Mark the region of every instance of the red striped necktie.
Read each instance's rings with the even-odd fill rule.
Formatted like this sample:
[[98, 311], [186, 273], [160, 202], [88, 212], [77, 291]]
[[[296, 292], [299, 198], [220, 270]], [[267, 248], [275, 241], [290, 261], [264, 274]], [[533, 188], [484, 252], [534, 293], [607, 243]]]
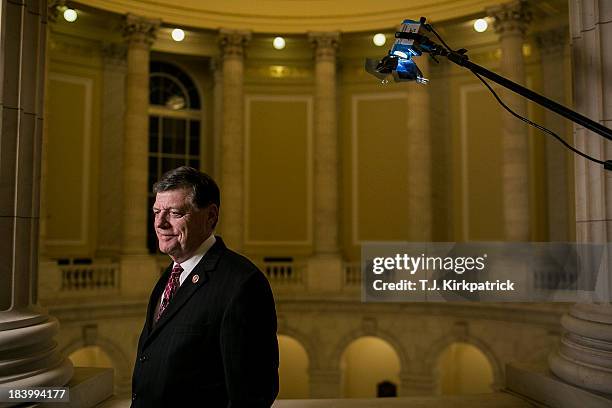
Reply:
[[180, 286], [180, 282], [179, 278], [183, 270], [180, 264], [175, 264], [173, 268], [167, 283], [164, 290], [159, 310], [155, 318], [155, 322], [157, 322], [167, 308], [171, 300]]

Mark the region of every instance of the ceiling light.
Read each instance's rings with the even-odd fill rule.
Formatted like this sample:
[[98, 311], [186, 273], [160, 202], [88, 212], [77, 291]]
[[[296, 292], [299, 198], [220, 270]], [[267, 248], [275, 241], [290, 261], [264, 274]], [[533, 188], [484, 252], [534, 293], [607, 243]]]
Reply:
[[285, 39], [282, 37], [275, 37], [273, 41], [273, 47], [278, 50], [284, 49], [286, 44]]
[[171, 35], [173, 39], [173, 40], [178, 42], [183, 41], [185, 37], [185, 32], [181, 29], [177, 28], [172, 30]]
[[373, 36], [373, 43], [377, 46], [383, 46], [386, 42], [386, 37], [385, 35], [381, 33], [378, 33]]
[[77, 14], [76, 10], [68, 8], [63, 12], [63, 15], [64, 19], [68, 22], [73, 22], [77, 20]]
[[483, 32], [487, 30], [488, 26], [488, 24], [486, 20], [484, 19], [476, 19], [473, 25], [474, 30], [478, 32]]

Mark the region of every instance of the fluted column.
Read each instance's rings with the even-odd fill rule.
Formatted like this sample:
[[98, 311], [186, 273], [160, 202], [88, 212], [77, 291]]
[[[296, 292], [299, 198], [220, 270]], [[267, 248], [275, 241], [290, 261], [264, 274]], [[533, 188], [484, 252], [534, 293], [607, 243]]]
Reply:
[[[552, 241], [567, 241], [569, 237], [568, 222], [568, 209], [567, 150], [556, 139], [546, 136], [546, 172], [548, 204], [548, 238]], [[542, 71], [543, 85], [543, 94], [558, 103], [565, 104], [564, 55], [564, 50], [568, 40], [568, 26], [558, 28], [540, 33], [536, 38], [539, 47]], [[545, 112], [544, 125], [562, 137], [566, 135], [566, 121], [560, 116], [546, 109]]]
[[[508, 113], [504, 112], [502, 117], [501, 132], [503, 153], [502, 162], [503, 206], [505, 239], [509, 241], [528, 241], [530, 236], [529, 197], [529, 155], [527, 127], [524, 123]], [[525, 33], [531, 17], [524, 0], [516, 0], [487, 10], [489, 14], [494, 17], [494, 27], [499, 36], [501, 51], [501, 64], [500, 68], [502, 75], [520, 84], [525, 84], [525, 73], [522, 49]], [[518, 114], [526, 117], [527, 111], [527, 103], [525, 98], [508, 90], [503, 90], [502, 96], [505, 103]]]
[[[551, 370], [564, 380], [589, 390], [612, 394], [612, 312], [611, 297], [612, 289], [611, 268], [612, 262], [609, 252], [599, 273], [594, 281], [596, 292], [591, 294], [591, 303], [574, 304], [569, 314], [563, 317], [561, 323], [565, 330], [558, 352], [554, 353], [549, 360]], [[574, 83], [574, 106], [580, 113], [612, 129], [612, 77], [608, 74], [612, 68], [612, 9], [602, 0], [570, 0], [570, 25]], [[608, 244], [612, 241], [612, 173], [606, 171], [600, 166], [575, 156], [576, 213], [576, 237], [578, 242]], [[612, 143], [578, 125], [574, 125], [574, 142], [578, 149], [594, 157], [606, 159], [612, 158]]]
[[147, 215], [150, 210], [147, 205], [148, 151], [148, 139], [149, 73], [150, 47], [155, 38], [156, 31], [160, 24], [160, 20], [153, 20], [134, 15], [129, 13], [124, 20], [123, 33], [128, 46], [127, 55], [127, 70], [125, 90], [126, 96], [126, 106], [124, 118], [122, 217], [122, 240], [121, 244], [123, 253], [129, 255], [146, 254]]
[[216, 58], [210, 59], [210, 69], [213, 82], [213, 106], [212, 108], [214, 112], [213, 117], [213, 178], [220, 181], [221, 167], [221, 136], [223, 107], [223, 84], [222, 65], [220, 59]]
[[61, 356], [53, 339], [58, 330], [58, 321], [47, 314], [37, 306], [37, 294], [41, 145], [43, 126], [43, 111], [45, 71], [46, 17], [46, 2], [27, 0], [16, 2], [0, 0], [0, 38], [7, 39], [0, 50], [0, 111], [2, 115], [0, 134], [0, 233], [2, 240], [0, 247], [0, 344], [0, 387], [58, 386], [66, 384], [72, 376], [72, 363]]
[[[431, 187], [431, 138], [430, 131], [429, 86], [414, 82], [409, 90], [409, 126], [410, 136], [408, 140], [408, 166], [409, 170], [408, 185], [408, 213], [410, 221], [409, 228], [409, 240], [424, 242], [430, 241], [432, 237], [432, 210]], [[418, 65], [425, 77], [429, 78], [429, 58], [419, 58]]]
[[315, 255], [321, 255], [338, 254], [338, 144], [337, 125], [336, 72], [336, 51], [339, 41], [339, 33], [310, 33], [309, 38], [315, 47], [315, 91], [314, 114], [314, 245]]
[[309, 38], [314, 48], [315, 60], [314, 140], [314, 207], [313, 212], [314, 226], [314, 239], [313, 256], [308, 260], [307, 286], [310, 291], [340, 291], [344, 282], [343, 277], [342, 259], [339, 252], [338, 224], [339, 220], [338, 207], [339, 203], [338, 192], [339, 164], [338, 153], [336, 77], [336, 53], [340, 38], [337, 32], [316, 33], [311, 31]]
[[244, 235], [244, 136], [244, 85], [244, 50], [251, 36], [247, 31], [221, 30], [219, 36], [222, 59], [222, 104], [220, 181], [221, 197], [222, 202], [221, 209], [220, 226], [224, 239], [232, 249], [240, 251], [243, 247]]
[[453, 178], [452, 160], [448, 160], [452, 157], [453, 147], [451, 117], [451, 92], [450, 79], [451, 64], [429, 64], [431, 79], [427, 86], [431, 95], [435, 95], [435, 103], [429, 105], [431, 146], [436, 146], [431, 151], [431, 162], [436, 164], [432, 166], [432, 192], [431, 196], [432, 202], [432, 241], [451, 241], [454, 234], [454, 223], [461, 222], [453, 217], [455, 196], [452, 190], [452, 183], [447, 182]]
[[109, 43], [102, 47], [103, 63], [102, 126], [101, 133], [103, 142], [100, 147], [99, 210], [100, 214], [104, 214], [99, 223], [96, 256], [103, 257], [116, 256], [120, 254], [121, 242], [116, 238], [122, 235], [121, 224], [115, 222], [109, 223], [108, 219], [121, 220], [122, 208], [123, 144], [124, 138], [125, 86], [127, 64], [126, 57], [127, 50], [124, 45]]

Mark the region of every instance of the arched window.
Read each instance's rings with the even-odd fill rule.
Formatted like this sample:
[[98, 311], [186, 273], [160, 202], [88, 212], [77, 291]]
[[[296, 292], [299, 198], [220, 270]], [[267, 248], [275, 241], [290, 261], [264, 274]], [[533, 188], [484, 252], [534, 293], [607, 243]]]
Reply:
[[153, 60], [150, 64], [149, 133], [148, 176], [149, 200], [147, 244], [150, 252], [154, 254], [157, 250], [157, 240], [154, 232], [151, 208], [155, 200], [155, 196], [151, 191], [153, 185], [165, 171], [184, 165], [200, 169], [201, 145], [201, 106], [200, 97], [194, 82], [186, 73], [174, 64]]

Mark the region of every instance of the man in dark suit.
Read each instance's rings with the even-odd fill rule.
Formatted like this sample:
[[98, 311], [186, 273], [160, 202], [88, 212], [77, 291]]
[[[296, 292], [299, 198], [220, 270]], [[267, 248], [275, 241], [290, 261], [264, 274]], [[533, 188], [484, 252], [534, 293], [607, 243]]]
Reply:
[[157, 283], [150, 298], [146, 321], [139, 340], [137, 357], [132, 380], [132, 408], [177, 407], [270, 407], [278, 392], [278, 345], [276, 335], [276, 316], [273, 296], [267, 279], [248, 259], [228, 249], [220, 238], [213, 234], [218, 218], [220, 202], [219, 190], [215, 182], [207, 175], [189, 167], [180, 167], [165, 174], [154, 186], [156, 200], [153, 209], [155, 218], [154, 225], [161, 251], [169, 255], [173, 261]]

